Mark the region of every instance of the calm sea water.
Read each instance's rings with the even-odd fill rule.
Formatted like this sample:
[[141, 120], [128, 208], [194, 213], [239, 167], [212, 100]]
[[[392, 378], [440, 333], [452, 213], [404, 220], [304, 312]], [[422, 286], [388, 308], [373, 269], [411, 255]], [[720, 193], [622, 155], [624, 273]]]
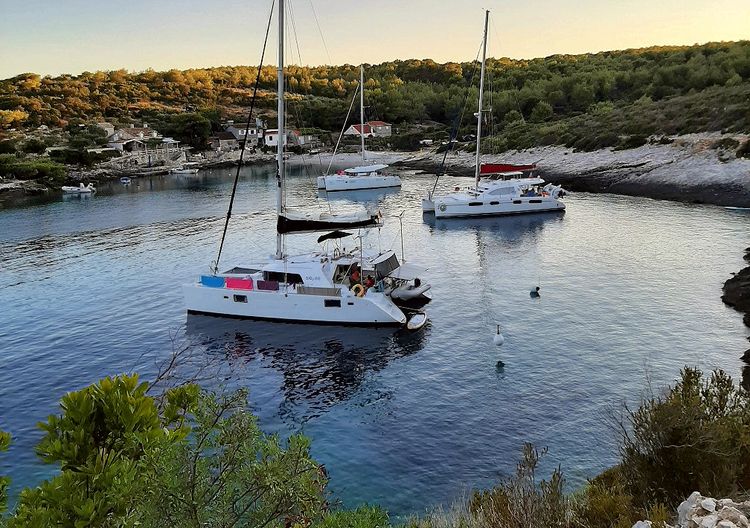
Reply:
[[[15, 435], [12, 450], [0, 458], [0, 473], [12, 476], [14, 489], [37, 483], [55, 470], [37, 461], [32, 449], [41, 436], [35, 424], [57, 410], [58, 397], [107, 375], [133, 370], [150, 377], [174, 347], [189, 346], [190, 369], [205, 363], [223, 371], [209, 383], [247, 386], [264, 430], [284, 434], [301, 431], [313, 438], [313, 454], [330, 472], [332, 493], [346, 505], [377, 502], [399, 516], [456, 500], [470, 488], [488, 486], [512, 471], [524, 441], [550, 448], [544, 469], [561, 464], [572, 488], [616, 461], [616, 448], [605, 418], [610, 410], [672, 382], [686, 363], [706, 369], [722, 368], [739, 378], [748, 333], [739, 315], [719, 301], [723, 280], [743, 266], [742, 250], [750, 244], [750, 215], [718, 208], [605, 195], [570, 194], [567, 214], [482, 220], [424, 221], [418, 200], [433, 181], [427, 176], [408, 176], [401, 191], [337, 196], [330, 202], [315, 192], [312, 178], [300, 173], [289, 179], [289, 203], [344, 210], [363, 200], [387, 215], [387, 226], [366, 236], [366, 246], [400, 249], [398, 214], [402, 213], [406, 260], [428, 267], [435, 300], [429, 308], [431, 324], [418, 333], [258, 323], [185, 316], [180, 285], [207, 271], [217, 249], [234, 171], [222, 170], [191, 176], [146, 179], [127, 187], [111, 183], [90, 199], [64, 200], [0, 212], [0, 427]], [[222, 267], [261, 261], [274, 250], [274, 180], [272, 168], [244, 168]], [[289, 237], [288, 253], [316, 248], [312, 235]], [[500, 349], [491, 344], [496, 324], [500, 324], [507, 342]], [[528, 290], [541, 284], [541, 300], [531, 300]], [[445, 190], [456, 182], [447, 178], [440, 184]]]

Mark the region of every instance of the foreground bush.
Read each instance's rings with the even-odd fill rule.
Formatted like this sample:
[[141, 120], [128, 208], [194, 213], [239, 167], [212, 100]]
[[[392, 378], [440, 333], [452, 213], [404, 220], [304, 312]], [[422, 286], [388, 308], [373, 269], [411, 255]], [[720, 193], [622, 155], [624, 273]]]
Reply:
[[294, 436], [286, 443], [262, 433], [247, 408], [246, 394], [242, 391], [228, 396], [218, 396], [190, 385], [169, 390], [160, 402], [147, 394], [148, 384], [139, 383], [137, 376], [120, 376], [105, 379], [80, 391], [68, 393], [61, 401], [61, 414], [50, 416], [47, 422], [40, 425], [46, 433], [36, 450], [44, 462], [60, 464], [60, 473], [37, 487], [22, 492], [14, 515], [8, 519], [8, 528], [61, 526], [78, 528], [131, 526], [150, 527], [261, 527], [307, 526], [324, 516], [326, 477], [309, 455], [309, 442], [303, 436]]
[[644, 401], [638, 409], [627, 414], [627, 422], [621, 429], [621, 471], [626, 487], [640, 505], [651, 501], [674, 506], [696, 490], [715, 497], [735, 497], [739, 492], [750, 488], [750, 393], [734, 384], [732, 378], [722, 371], [716, 371], [706, 380], [698, 369], [685, 368], [678, 383], [661, 396], [654, 396]]

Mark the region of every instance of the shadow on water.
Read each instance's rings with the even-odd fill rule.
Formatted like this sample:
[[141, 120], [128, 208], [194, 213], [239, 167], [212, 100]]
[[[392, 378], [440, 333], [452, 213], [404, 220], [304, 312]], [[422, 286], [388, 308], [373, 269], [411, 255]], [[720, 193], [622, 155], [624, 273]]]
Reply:
[[186, 335], [194, 346], [198, 346], [208, 357], [221, 358], [238, 377], [251, 370], [247, 368], [250, 364], [275, 370], [282, 376], [281, 390], [284, 396], [281, 413], [297, 422], [306, 421], [321, 414], [331, 407], [350, 398], [358, 391], [368, 375], [383, 369], [395, 360], [413, 355], [424, 347], [429, 330], [429, 324], [418, 332], [388, 328], [359, 328], [355, 331], [342, 327], [278, 323], [231, 319], [189, 314], [186, 325]]

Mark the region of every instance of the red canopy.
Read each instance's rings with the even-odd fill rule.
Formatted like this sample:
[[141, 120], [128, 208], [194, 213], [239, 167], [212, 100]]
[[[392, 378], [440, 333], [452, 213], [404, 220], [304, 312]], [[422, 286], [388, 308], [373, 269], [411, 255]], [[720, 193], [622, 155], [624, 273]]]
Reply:
[[536, 164], [523, 165], [507, 164], [482, 164], [480, 168], [480, 174], [494, 174], [506, 172], [524, 171], [535, 170], [536, 168]]

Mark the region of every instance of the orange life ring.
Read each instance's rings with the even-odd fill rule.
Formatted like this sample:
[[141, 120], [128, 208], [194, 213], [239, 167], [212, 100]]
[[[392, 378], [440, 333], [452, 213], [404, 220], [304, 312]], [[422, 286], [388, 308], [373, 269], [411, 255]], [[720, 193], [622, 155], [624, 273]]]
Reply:
[[358, 297], [362, 297], [365, 295], [365, 291], [366, 291], [363, 285], [358, 283], [353, 286], [352, 285], [351, 291]]

